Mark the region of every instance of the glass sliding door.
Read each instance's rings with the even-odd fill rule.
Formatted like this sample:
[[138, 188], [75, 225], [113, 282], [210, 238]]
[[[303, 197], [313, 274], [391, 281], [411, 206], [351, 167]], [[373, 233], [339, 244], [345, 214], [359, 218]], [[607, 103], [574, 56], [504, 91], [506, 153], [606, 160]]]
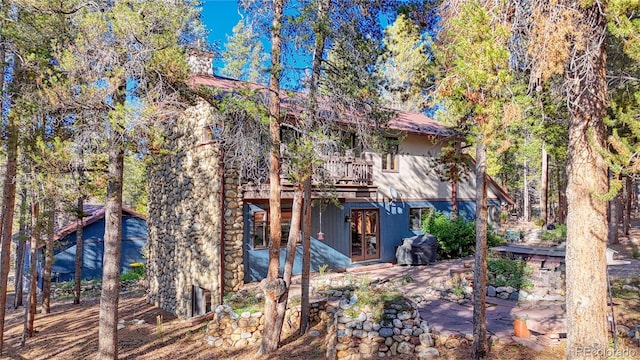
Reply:
[[350, 223], [351, 231], [351, 261], [361, 261], [375, 259], [379, 259], [380, 255], [379, 232], [379, 211], [376, 209], [361, 209], [356, 210], [351, 210], [351, 219]]

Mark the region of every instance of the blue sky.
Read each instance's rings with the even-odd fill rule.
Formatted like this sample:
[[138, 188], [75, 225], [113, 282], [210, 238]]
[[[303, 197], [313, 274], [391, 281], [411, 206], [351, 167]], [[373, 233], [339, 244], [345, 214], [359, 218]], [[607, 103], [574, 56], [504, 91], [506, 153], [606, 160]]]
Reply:
[[[227, 35], [231, 35], [233, 28], [241, 18], [238, 12], [238, 5], [236, 0], [202, 0], [202, 20], [209, 32], [208, 41], [217, 51], [222, 51], [227, 40]], [[298, 84], [299, 79], [303, 74], [299, 71], [288, 70], [281, 81], [284, 88], [294, 89]], [[303, 68], [310, 60], [309, 54], [296, 54], [291, 65], [297, 68]], [[214, 72], [219, 75], [219, 70], [224, 66], [219, 57], [214, 62]], [[270, 48], [270, 44], [267, 38], [263, 40], [264, 49], [268, 52]]]
[[[226, 41], [226, 35], [231, 35], [233, 28], [240, 19], [238, 12], [237, 0], [202, 0], [202, 19], [209, 33], [208, 40], [210, 45], [216, 46], [216, 50], [222, 50]], [[213, 67], [219, 69], [221, 65], [218, 61]]]
[[[238, 0], [202, 0], [202, 20], [209, 33], [208, 38], [208, 42], [217, 51], [222, 51], [227, 40], [227, 35], [231, 35], [233, 28], [241, 18], [238, 12]], [[293, 56], [293, 62], [288, 65], [298, 70], [289, 69], [282, 80], [284, 87], [292, 89], [299, 85], [300, 78], [304, 76], [305, 70], [299, 70], [308, 67], [312, 54], [302, 51]], [[214, 62], [214, 72], [219, 75], [219, 70], [224, 66], [219, 57]], [[268, 52], [270, 48], [269, 40], [263, 39], [264, 50]], [[387, 25], [387, 18], [381, 18], [383, 26]]]
[[227, 41], [225, 35], [232, 33], [232, 28], [240, 19], [238, 12], [237, 0], [202, 0], [202, 19], [210, 32], [209, 37], [209, 42], [212, 43], [216, 41], [220, 42], [222, 44]]

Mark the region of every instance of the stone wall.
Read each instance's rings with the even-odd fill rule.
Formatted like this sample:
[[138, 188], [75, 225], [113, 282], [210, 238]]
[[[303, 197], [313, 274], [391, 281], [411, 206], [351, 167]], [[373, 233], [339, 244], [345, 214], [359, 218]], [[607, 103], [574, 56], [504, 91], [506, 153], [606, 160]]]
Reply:
[[[311, 303], [310, 323], [322, 323], [327, 327], [324, 341], [327, 359], [346, 359], [393, 358], [404, 355], [413, 358], [427, 359], [439, 357], [439, 351], [434, 347], [437, 338], [432, 337], [428, 323], [420, 318], [416, 304], [406, 299], [406, 303], [392, 303], [384, 309], [384, 320], [376, 320], [371, 312], [366, 309], [354, 310], [354, 299], [348, 292], [338, 291], [339, 296], [332, 296], [327, 300]], [[236, 314], [231, 307], [224, 305], [216, 307], [213, 319], [209, 322], [204, 339], [209, 346], [228, 348], [236, 348], [260, 342], [265, 318], [261, 312]], [[300, 318], [300, 306], [288, 308], [285, 317], [282, 339], [299, 330]]]
[[243, 211], [242, 188], [239, 177], [236, 171], [232, 170], [227, 170], [224, 177], [225, 207], [224, 211], [225, 221], [225, 229], [224, 233], [225, 237], [224, 250], [225, 255], [224, 264], [225, 268], [224, 277], [224, 293], [235, 292], [239, 290], [244, 283], [243, 244], [243, 238], [244, 234], [243, 225]]
[[191, 73], [203, 75], [213, 75], [213, 60], [214, 54], [205, 51], [193, 49], [190, 50], [187, 58], [187, 62]]
[[[222, 192], [221, 183], [224, 169], [220, 165], [222, 155], [217, 143], [211, 140], [211, 127], [215, 118], [213, 109], [203, 102], [188, 109], [179, 117], [165, 127], [165, 146], [155, 159], [149, 173], [149, 203], [148, 240], [149, 252], [147, 278], [149, 292], [147, 301], [183, 318], [192, 316], [192, 295], [194, 286], [210, 291], [211, 307], [219, 304], [223, 292], [221, 287], [224, 281], [226, 290], [240, 287], [243, 277], [242, 254], [242, 195], [234, 172], [224, 173], [225, 186]], [[220, 196], [223, 192], [225, 196], [223, 209]], [[224, 228], [225, 242], [220, 239]], [[224, 257], [221, 257], [222, 245], [224, 244]], [[224, 225], [221, 219], [224, 214]]]
[[[213, 319], [208, 323], [204, 340], [211, 346], [229, 348], [239, 348], [251, 344], [256, 343], [262, 339], [262, 334], [265, 320], [262, 312], [258, 312], [254, 313], [244, 312], [238, 315], [234, 312], [232, 308], [226, 305], [219, 305], [214, 312]], [[287, 309], [281, 337], [284, 338], [299, 330], [300, 322], [300, 306], [295, 306]], [[326, 319], [325, 307], [326, 301], [311, 303], [310, 315], [309, 319], [311, 323], [316, 323]]]
[[[565, 270], [564, 259], [555, 257], [538, 257], [534, 256], [525, 259], [527, 266], [531, 267], [532, 273], [525, 278], [534, 285], [529, 289], [519, 289], [509, 286], [498, 286], [493, 283], [493, 275], [489, 274], [487, 293], [487, 297], [495, 297], [506, 300], [535, 302], [540, 301], [554, 301], [565, 302]], [[463, 268], [450, 270], [450, 277], [443, 281], [435, 281], [431, 283], [431, 287], [427, 288], [426, 294], [431, 297], [437, 297], [462, 304], [471, 302], [473, 290], [473, 262], [465, 262]]]
[[335, 344], [327, 343], [327, 358], [340, 359], [365, 358], [394, 358], [401, 355], [428, 358], [440, 356], [438, 350], [434, 348], [435, 343], [430, 334], [430, 329], [427, 321], [421, 319], [416, 304], [406, 298], [406, 303], [392, 303], [385, 307], [383, 319], [377, 320], [369, 310], [365, 308], [355, 311], [347, 311], [352, 308], [355, 299], [342, 297], [336, 306], [328, 306], [326, 311], [332, 313], [331, 317], [334, 321], [330, 328], [336, 330], [336, 337], [328, 331], [327, 337], [334, 340]]
[[565, 269], [564, 259], [555, 257], [535, 257], [527, 259], [527, 265], [531, 267], [533, 271], [529, 278], [534, 285], [531, 291], [519, 290], [519, 300], [532, 302], [541, 301], [555, 301], [564, 302], [566, 290]]

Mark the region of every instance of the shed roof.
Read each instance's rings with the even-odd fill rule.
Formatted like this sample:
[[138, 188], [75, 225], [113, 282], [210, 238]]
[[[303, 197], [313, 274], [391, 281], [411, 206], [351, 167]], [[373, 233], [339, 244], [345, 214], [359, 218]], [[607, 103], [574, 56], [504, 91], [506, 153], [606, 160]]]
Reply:
[[[104, 218], [106, 210], [105, 206], [101, 205], [84, 205], [83, 210], [88, 215], [83, 218], [83, 226], [87, 226], [96, 222]], [[57, 241], [62, 238], [76, 231], [78, 227], [77, 221], [71, 221], [56, 231], [56, 234], [53, 241]], [[122, 208], [123, 214], [128, 214], [132, 216], [137, 217], [146, 221], [147, 219], [145, 216], [127, 207], [123, 206]]]

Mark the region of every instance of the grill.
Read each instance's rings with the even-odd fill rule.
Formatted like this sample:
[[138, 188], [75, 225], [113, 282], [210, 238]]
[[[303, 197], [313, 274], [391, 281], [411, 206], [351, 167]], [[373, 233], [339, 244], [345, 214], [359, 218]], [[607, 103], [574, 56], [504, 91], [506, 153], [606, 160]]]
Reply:
[[396, 249], [397, 265], [427, 265], [436, 261], [437, 251], [437, 242], [435, 236], [429, 234], [425, 234], [403, 239], [403, 244]]

